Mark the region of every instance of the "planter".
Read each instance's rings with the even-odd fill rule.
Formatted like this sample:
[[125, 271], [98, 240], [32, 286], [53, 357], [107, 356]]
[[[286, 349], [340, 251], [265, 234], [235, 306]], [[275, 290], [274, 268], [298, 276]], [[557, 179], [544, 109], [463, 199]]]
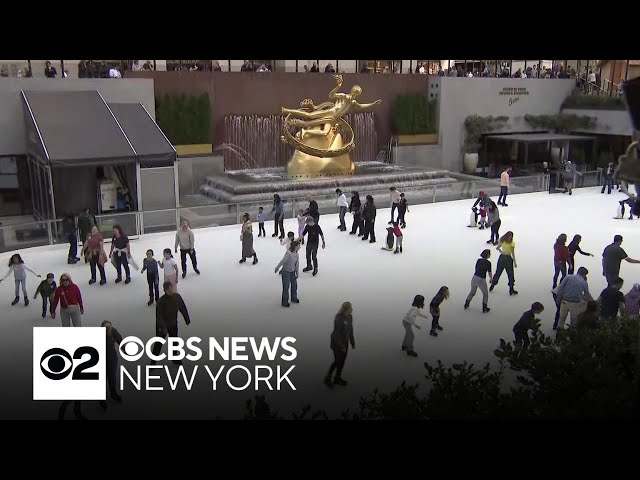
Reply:
[[467, 173], [476, 173], [479, 157], [479, 153], [465, 153], [464, 156], [463, 163], [464, 171]]
[[397, 136], [398, 145], [425, 145], [438, 144], [439, 138], [437, 132], [432, 134], [401, 135]]
[[195, 144], [191, 145], [174, 145], [174, 147], [178, 156], [193, 155], [210, 155], [212, 152], [212, 144]]

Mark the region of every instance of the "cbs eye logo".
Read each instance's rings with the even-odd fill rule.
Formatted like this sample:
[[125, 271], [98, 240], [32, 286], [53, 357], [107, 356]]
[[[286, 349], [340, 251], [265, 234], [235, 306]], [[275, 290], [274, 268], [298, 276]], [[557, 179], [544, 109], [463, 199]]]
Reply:
[[106, 400], [106, 330], [101, 327], [66, 328], [34, 327], [33, 332], [33, 400]]
[[120, 354], [123, 359], [129, 361], [136, 361], [140, 359], [145, 353], [145, 344], [138, 338], [133, 336], [129, 336], [124, 338], [120, 344], [119, 349]]
[[[73, 358], [66, 350], [59, 348], [53, 348], [46, 351], [41, 358], [40, 368], [43, 374], [48, 378], [56, 381], [64, 379], [73, 371], [72, 380], [99, 380], [99, 372], [87, 372], [85, 371], [97, 365], [100, 357], [98, 351], [94, 348], [90, 346], [82, 346], [74, 351]], [[85, 355], [89, 355], [89, 359], [85, 360], [74, 367], [74, 360], [82, 360]]]

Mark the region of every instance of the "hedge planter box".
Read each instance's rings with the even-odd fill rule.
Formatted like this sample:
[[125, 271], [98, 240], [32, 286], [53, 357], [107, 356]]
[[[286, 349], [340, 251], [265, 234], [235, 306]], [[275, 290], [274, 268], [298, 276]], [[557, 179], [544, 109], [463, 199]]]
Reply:
[[191, 145], [175, 145], [174, 147], [178, 156], [195, 155], [206, 155], [212, 153], [212, 144], [195, 144]]
[[439, 138], [438, 133], [428, 134], [404, 135], [397, 135], [398, 145], [429, 145], [438, 144]]

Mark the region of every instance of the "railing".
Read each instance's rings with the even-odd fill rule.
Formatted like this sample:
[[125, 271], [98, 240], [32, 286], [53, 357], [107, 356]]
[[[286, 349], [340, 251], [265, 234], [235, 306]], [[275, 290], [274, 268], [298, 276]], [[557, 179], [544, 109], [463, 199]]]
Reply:
[[[175, 219], [186, 219], [194, 229], [240, 224], [242, 216], [246, 211], [254, 220], [259, 207], [263, 207], [267, 215], [271, 209], [271, 204], [267, 202], [241, 203], [183, 207], [175, 209], [117, 213], [97, 216], [97, 223], [107, 242], [110, 240], [113, 225], [119, 224], [128, 236], [133, 239], [142, 234], [175, 231], [178, 227]], [[67, 240], [62, 231], [62, 219], [61, 220], [36, 221], [14, 225], [0, 226], [0, 253], [19, 250], [31, 247], [62, 244], [67, 244]], [[499, 180], [479, 178], [477, 180], [456, 182], [438, 185], [403, 188], [410, 205], [434, 203], [475, 198], [480, 190], [484, 190], [490, 197], [497, 197], [500, 190]], [[516, 177], [511, 178], [510, 194], [549, 191], [549, 175], [539, 175]], [[333, 214], [338, 212], [335, 193], [325, 195], [314, 195], [322, 214]], [[587, 187], [600, 185], [602, 170], [580, 172], [575, 186]], [[378, 188], [360, 192], [363, 203], [366, 194], [372, 195], [376, 204], [382, 208], [388, 208], [389, 190]], [[285, 199], [285, 218], [294, 218], [298, 209], [305, 209], [309, 202], [303, 198]]]

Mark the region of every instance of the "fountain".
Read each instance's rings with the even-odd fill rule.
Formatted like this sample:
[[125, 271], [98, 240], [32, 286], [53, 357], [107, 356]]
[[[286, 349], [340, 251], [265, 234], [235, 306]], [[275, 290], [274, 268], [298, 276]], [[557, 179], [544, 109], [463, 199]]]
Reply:
[[425, 187], [456, 182], [447, 170], [393, 165], [375, 161], [378, 155], [374, 113], [368, 110], [381, 102], [359, 103], [356, 99], [363, 92], [359, 86], [353, 86], [349, 93], [340, 93], [342, 75], [334, 75], [336, 85], [329, 95], [331, 101], [315, 105], [309, 98], [300, 103], [300, 109], [282, 108], [282, 115], [260, 116], [256, 115], [242, 116], [233, 115], [225, 118], [224, 144], [219, 147], [224, 153], [225, 175], [207, 177], [205, 184], [200, 187], [201, 194], [218, 203], [247, 203], [269, 201], [276, 192], [289, 198], [302, 198], [309, 194], [333, 194], [338, 187], [346, 191], [376, 189], [393, 186], [398, 188]]

